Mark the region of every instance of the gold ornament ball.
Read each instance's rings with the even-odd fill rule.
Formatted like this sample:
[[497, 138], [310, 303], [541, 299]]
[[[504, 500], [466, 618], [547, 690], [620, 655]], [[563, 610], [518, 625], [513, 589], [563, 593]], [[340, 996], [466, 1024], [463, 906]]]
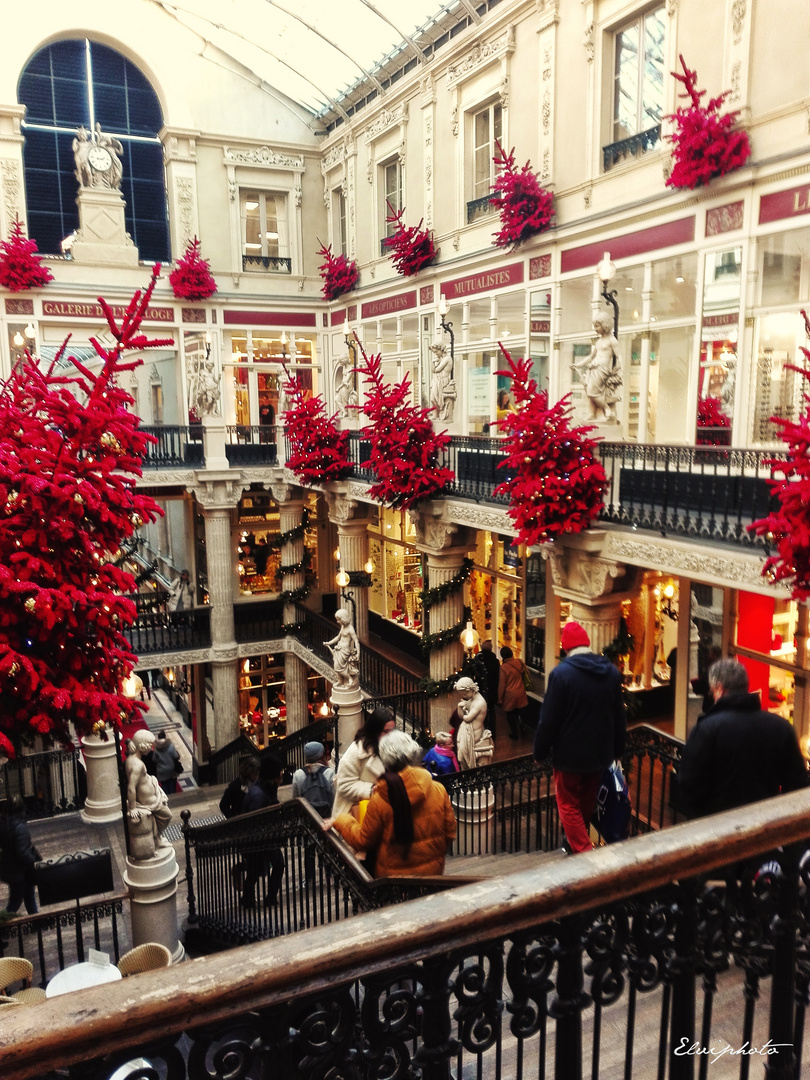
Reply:
[[83, 504], [84, 501], [81, 495], [77, 492], [74, 494], [73, 501], [79, 504]]
[[100, 438], [101, 445], [107, 447], [112, 447], [117, 445], [117, 440], [113, 434], [105, 431]]
[[25, 600], [24, 605], [26, 611], [31, 612], [35, 611], [36, 601], [33, 597], [30, 597]]
[[9, 674], [13, 677], [17, 675], [20, 671], [20, 667], [18, 663], [13, 662], [9, 669]]

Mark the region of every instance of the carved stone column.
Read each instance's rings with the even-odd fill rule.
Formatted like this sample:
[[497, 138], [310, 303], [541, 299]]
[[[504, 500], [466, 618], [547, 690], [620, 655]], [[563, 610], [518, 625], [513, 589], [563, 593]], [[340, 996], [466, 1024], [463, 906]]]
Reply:
[[[590, 530], [585, 533], [563, 538], [555, 543], [548, 553], [554, 595], [572, 602], [572, 619], [579, 621], [590, 637], [592, 650], [597, 654], [617, 636], [621, 614], [621, 601], [629, 597], [635, 586], [635, 568], [629, 568], [614, 560], [600, 557], [606, 536], [604, 530]], [[553, 639], [555, 656], [559, 654], [559, 630], [557, 625], [547, 625], [547, 639]]]
[[238, 671], [233, 609], [237, 572], [236, 543], [231, 529], [232, 516], [241, 488], [241, 480], [230, 475], [199, 473], [199, 484], [193, 490], [203, 512], [207, 553], [212, 655], [213, 723], [207, 723], [207, 732], [212, 750], [221, 748], [238, 736]]
[[[310, 721], [307, 706], [307, 667], [299, 658], [290, 653], [285, 653], [285, 681], [286, 721], [288, 733], [302, 729]], [[281, 484], [272, 486], [271, 491], [279, 507], [280, 533], [286, 533], [297, 528], [302, 524], [305, 501], [300, 489]], [[303, 536], [284, 543], [280, 553], [281, 568], [299, 566], [303, 562], [305, 546]], [[282, 572], [282, 591], [292, 592], [303, 587], [306, 578], [302, 568], [291, 572]], [[283, 611], [284, 624], [296, 623], [296, 606], [294, 602], [286, 602]]]
[[[340, 568], [349, 573], [363, 571], [368, 558], [367, 508], [346, 496], [345, 491], [339, 490], [327, 494], [330, 520], [337, 525], [338, 545], [341, 555]], [[349, 586], [355, 603], [350, 609], [354, 622], [355, 629], [361, 642], [368, 642], [368, 588], [361, 586]]]
[[[439, 517], [432, 509], [412, 515], [417, 531], [417, 548], [427, 555], [426, 589], [435, 588], [453, 579], [461, 569], [471, 543], [468, 531]], [[434, 603], [422, 617], [426, 633], [435, 634], [458, 625], [462, 621], [464, 606], [464, 589], [452, 592], [443, 600]], [[463, 653], [460, 637], [429, 652], [429, 674], [436, 682], [446, 679], [461, 668]], [[452, 693], [431, 699], [431, 727], [434, 731], [445, 729], [456, 698]]]

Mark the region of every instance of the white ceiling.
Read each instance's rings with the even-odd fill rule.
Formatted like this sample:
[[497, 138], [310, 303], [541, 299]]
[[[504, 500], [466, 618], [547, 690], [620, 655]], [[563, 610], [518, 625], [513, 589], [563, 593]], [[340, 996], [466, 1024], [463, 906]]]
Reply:
[[420, 59], [420, 50], [459, 22], [459, 18], [480, 20], [475, 10], [481, 0], [363, 0], [154, 0], [165, 12], [238, 61], [268, 83], [316, 115], [327, 118], [338, 116], [351, 101], [351, 90], [359, 80], [364, 86], [355, 96], [363, 96], [374, 87], [375, 72], [383, 80], [385, 71], [400, 68], [406, 61]]

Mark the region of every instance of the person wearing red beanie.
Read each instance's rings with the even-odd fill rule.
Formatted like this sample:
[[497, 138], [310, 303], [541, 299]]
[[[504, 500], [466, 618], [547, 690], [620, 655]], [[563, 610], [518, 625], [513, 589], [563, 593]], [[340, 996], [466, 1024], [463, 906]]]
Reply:
[[575, 852], [591, 850], [589, 830], [603, 770], [622, 755], [625, 740], [626, 723], [619, 670], [604, 656], [598, 656], [591, 652], [589, 635], [578, 622], [572, 621], [563, 626], [560, 644], [566, 656], [549, 674], [535, 739], [534, 758], [538, 764], [551, 753], [558, 813], [568, 846]]

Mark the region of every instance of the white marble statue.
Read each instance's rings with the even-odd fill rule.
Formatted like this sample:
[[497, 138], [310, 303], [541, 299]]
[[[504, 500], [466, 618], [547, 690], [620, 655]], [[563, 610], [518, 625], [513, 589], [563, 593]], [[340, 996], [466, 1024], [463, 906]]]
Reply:
[[360, 657], [359, 642], [355, 629], [352, 624], [349, 613], [345, 608], [339, 608], [335, 614], [335, 619], [340, 628], [338, 634], [332, 639], [323, 643], [331, 650], [333, 665], [337, 679], [335, 685], [345, 689], [356, 687], [359, 682], [359, 663]]
[[192, 408], [198, 417], [209, 415], [219, 415], [219, 405], [221, 391], [213, 360], [208, 357], [199, 357], [196, 361], [191, 378], [190, 393], [189, 398]]
[[344, 370], [342, 380], [336, 387], [335, 398], [338, 409], [338, 414], [340, 418], [345, 418], [351, 415], [351, 409], [358, 404], [358, 396], [353, 384], [353, 373], [351, 368], [347, 366]]
[[75, 176], [82, 188], [103, 188], [113, 190], [120, 190], [123, 173], [122, 159], [123, 145], [119, 140], [101, 130], [100, 123], [96, 123], [93, 135], [83, 126], [79, 127], [72, 144], [75, 166]]
[[491, 763], [494, 751], [492, 732], [485, 727], [488, 709], [486, 701], [480, 692], [477, 683], [468, 677], [463, 677], [455, 683], [455, 689], [462, 695], [457, 707], [461, 721], [456, 732], [456, 753], [460, 768], [466, 770]]
[[[138, 730], [129, 742], [125, 769], [127, 785], [127, 806], [131, 827], [131, 833], [136, 835], [139, 842], [132, 844], [131, 858], [150, 858], [157, 848], [172, 846], [162, 836], [172, 819], [172, 814], [168, 807], [168, 800], [156, 777], [149, 774], [143, 759], [152, 751], [155, 741], [155, 735], [149, 730]], [[150, 840], [144, 847], [142, 840]]]
[[621, 361], [618, 352], [618, 343], [613, 331], [613, 320], [609, 313], [601, 313], [594, 316], [593, 327], [597, 334], [597, 338], [588, 357], [572, 363], [572, 369], [578, 373], [583, 384], [590, 404], [590, 418], [597, 421], [601, 412], [605, 421], [615, 418], [615, 410], [611, 407], [621, 400], [618, 392], [622, 384]]
[[455, 385], [453, 381], [453, 359], [447, 348], [442, 342], [429, 346], [429, 350], [433, 354], [432, 365], [433, 374], [431, 384], [431, 406], [435, 410], [437, 419], [443, 421], [452, 422], [456, 395]]

